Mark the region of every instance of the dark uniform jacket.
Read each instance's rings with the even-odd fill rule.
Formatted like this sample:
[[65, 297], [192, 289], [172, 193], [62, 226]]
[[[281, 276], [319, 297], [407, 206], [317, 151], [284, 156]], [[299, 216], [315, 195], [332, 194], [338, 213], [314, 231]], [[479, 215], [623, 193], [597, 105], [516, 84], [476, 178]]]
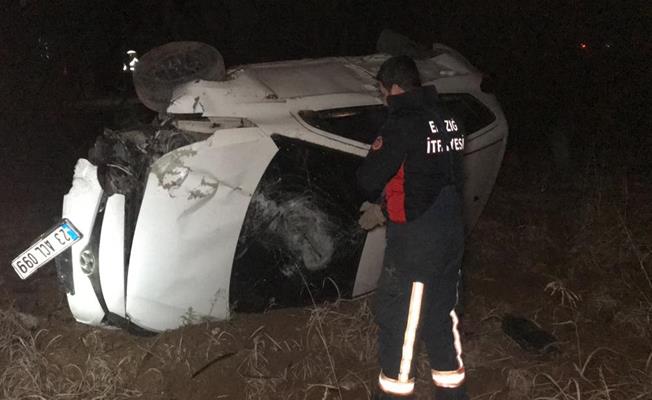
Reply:
[[464, 135], [462, 126], [443, 106], [434, 87], [426, 86], [414, 89], [402, 94], [388, 97], [389, 115], [363, 164], [357, 173], [359, 185], [368, 200], [374, 202], [384, 193], [385, 209], [389, 219], [395, 223], [404, 223], [416, 219], [428, 209], [435, 201], [442, 188], [448, 185], [455, 185], [460, 193], [463, 182], [462, 154], [464, 147]]

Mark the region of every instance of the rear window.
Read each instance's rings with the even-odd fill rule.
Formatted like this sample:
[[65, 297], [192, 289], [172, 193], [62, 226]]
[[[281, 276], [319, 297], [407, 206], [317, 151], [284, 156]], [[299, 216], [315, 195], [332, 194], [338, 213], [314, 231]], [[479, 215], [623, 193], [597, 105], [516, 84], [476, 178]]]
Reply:
[[[367, 144], [372, 144], [387, 117], [387, 108], [383, 105], [364, 106], [341, 108], [317, 111], [308, 110], [300, 111], [299, 116], [310, 125], [321, 130], [343, 137]], [[443, 94], [439, 96], [444, 104], [465, 127], [468, 136], [494, 122], [497, 117], [485, 106], [472, 96], [468, 94]]]

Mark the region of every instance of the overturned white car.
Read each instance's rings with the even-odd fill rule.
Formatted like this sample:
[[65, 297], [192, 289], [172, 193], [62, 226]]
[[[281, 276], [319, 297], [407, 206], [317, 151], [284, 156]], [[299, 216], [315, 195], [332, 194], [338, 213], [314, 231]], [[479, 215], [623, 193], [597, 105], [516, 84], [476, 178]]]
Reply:
[[[387, 113], [378, 94], [374, 78], [379, 65], [390, 56], [381, 53], [368, 56], [314, 59], [248, 65], [230, 69], [218, 80], [193, 79], [175, 83], [172, 91], [156, 93], [154, 100], [141, 96], [146, 105], [163, 112], [157, 124], [121, 132], [105, 131], [87, 158], [78, 160], [71, 189], [64, 199], [62, 216], [73, 223], [83, 237], [57, 258], [58, 275], [67, 292], [69, 307], [77, 321], [91, 325], [112, 324], [135, 331], [160, 331], [207, 319], [227, 319], [232, 311], [256, 312], [275, 307], [299, 306], [326, 299], [358, 296], [374, 289], [381, 268], [384, 245], [383, 227], [368, 233], [357, 227], [358, 209], [363, 200], [356, 190], [355, 173]], [[436, 86], [442, 98], [466, 127], [465, 169], [467, 226], [473, 226], [491, 192], [504, 153], [508, 126], [495, 96], [480, 89], [483, 75], [453, 49], [437, 44], [417, 61], [424, 83]], [[173, 59], [164, 51], [156, 60], [162, 67], [149, 75], [174, 82], [178, 75], [165, 76]], [[185, 43], [187, 52], [199, 51], [195, 44]], [[148, 63], [146, 54], [135, 70]]]

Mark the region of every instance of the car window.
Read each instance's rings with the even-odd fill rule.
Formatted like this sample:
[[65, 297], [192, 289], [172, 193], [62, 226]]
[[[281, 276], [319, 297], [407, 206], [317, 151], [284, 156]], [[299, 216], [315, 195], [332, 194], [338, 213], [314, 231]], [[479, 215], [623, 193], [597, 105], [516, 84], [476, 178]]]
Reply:
[[[309, 110], [299, 111], [299, 116], [310, 125], [321, 130], [343, 137], [367, 144], [372, 144], [387, 117], [387, 108], [383, 105], [349, 107], [317, 111]], [[471, 134], [494, 122], [497, 117], [485, 106], [471, 95], [461, 94], [441, 94], [440, 98], [453, 115], [461, 121], [466, 130], [467, 135]]]
[[455, 93], [457, 94], [440, 94], [440, 98], [452, 114], [461, 121], [466, 131], [466, 135], [470, 135], [491, 124], [496, 120], [496, 116], [484, 105], [470, 94]]
[[377, 136], [379, 131], [387, 117], [387, 108], [383, 105], [372, 105], [368, 106], [363, 106], [342, 108], [318, 111], [306, 110], [299, 112], [300, 117], [309, 124], [321, 130], [328, 132], [350, 139], [367, 144], [371, 144]]

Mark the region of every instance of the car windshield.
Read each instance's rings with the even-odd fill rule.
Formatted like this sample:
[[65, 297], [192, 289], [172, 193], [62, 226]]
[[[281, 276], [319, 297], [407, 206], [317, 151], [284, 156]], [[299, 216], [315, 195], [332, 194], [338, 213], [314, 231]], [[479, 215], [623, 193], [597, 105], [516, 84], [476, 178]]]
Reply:
[[[316, 111], [304, 110], [299, 112], [300, 117], [310, 125], [318, 129], [366, 144], [370, 144], [374, 141], [387, 117], [387, 108], [383, 105], [371, 105], [365, 106], [350, 107]], [[496, 117], [490, 110], [470, 94], [456, 93], [454, 94], [441, 94], [440, 98], [445, 105], [462, 123], [466, 130], [466, 134], [470, 135], [484, 128], [494, 122]]]

